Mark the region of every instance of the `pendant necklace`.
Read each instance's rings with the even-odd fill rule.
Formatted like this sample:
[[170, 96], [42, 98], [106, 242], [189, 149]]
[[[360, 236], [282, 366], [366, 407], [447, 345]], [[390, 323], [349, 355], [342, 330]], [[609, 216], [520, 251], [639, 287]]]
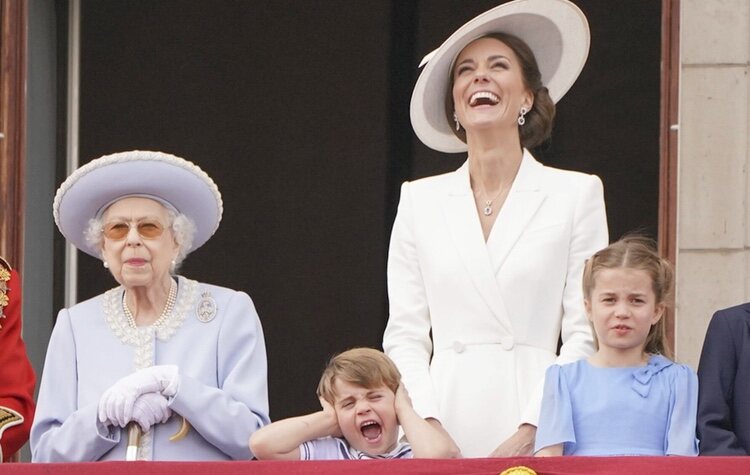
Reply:
[[[492, 203], [497, 200], [498, 197], [503, 193], [507, 191], [509, 187], [502, 187], [498, 192], [493, 198], [485, 201], [485, 205], [483, 209], [483, 214], [486, 216], [491, 216], [493, 213]], [[481, 195], [484, 196], [486, 194], [483, 188], [481, 191]]]

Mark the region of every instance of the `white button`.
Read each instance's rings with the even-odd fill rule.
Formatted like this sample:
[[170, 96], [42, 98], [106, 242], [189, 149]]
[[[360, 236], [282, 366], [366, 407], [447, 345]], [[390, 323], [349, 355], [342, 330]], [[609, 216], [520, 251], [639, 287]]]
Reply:
[[514, 341], [513, 337], [507, 336], [509, 337], [503, 337], [501, 340], [501, 345], [503, 349], [508, 351], [514, 348]]
[[462, 342], [458, 341], [454, 341], [453, 344], [453, 350], [457, 353], [461, 353], [464, 351], [465, 347], [465, 346]]

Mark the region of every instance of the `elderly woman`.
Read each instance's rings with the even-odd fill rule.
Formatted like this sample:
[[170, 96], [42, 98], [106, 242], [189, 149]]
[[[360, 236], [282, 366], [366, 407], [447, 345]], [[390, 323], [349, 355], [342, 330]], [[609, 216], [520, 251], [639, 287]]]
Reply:
[[[388, 264], [389, 318], [382, 346], [400, 370], [417, 412], [435, 425], [442, 424], [467, 457], [530, 455], [541, 402], [543, 377], [549, 365], [578, 359], [594, 351], [591, 331], [583, 310], [581, 279], [585, 259], [607, 244], [608, 237], [601, 181], [595, 176], [550, 168], [539, 163], [528, 150], [549, 138], [557, 100], [572, 86], [587, 57], [589, 41], [588, 23], [579, 9], [567, 0], [517, 0], [494, 8], [464, 25], [430, 56], [416, 84], [411, 103], [411, 121], [418, 136], [429, 148], [452, 153], [468, 151], [468, 160], [457, 171], [404, 184], [391, 240]], [[559, 337], [563, 344], [557, 354]]]
[[[141, 460], [219, 460], [252, 458], [246, 441], [255, 430], [269, 422], [265, 346], [261, 325], [251, 299], [245, 293], [198, 282], [175, 274], [176, 269], [188, 253], [203, 245], [218, 228], [222, 212], [221, 194], [212, 179], [196, 165], [178, 157], [160, 152], [131, 151], [100, 157], [78, 169], [60, 187], [54, 200], [54, 216], [61, 233], [79, 249], [99, 258], [120, 286], [60, 312], [49, 344], [31, 437], [33, 461], [74, 461], [125, 460], [128, 451]], [[130, 432], [143, 432], [136, 446], [128, 448], [126, 426]]]

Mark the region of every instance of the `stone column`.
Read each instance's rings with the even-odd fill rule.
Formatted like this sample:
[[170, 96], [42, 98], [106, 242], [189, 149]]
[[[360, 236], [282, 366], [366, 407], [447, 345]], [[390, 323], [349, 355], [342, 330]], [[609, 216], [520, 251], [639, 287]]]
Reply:
[[750, 60], [750, 2], [746, 0], [681, 0], [680, 42], [681, 46], [680, 109], [677, 245], [676, 352], [678, 361], [697, 367], [706, 327], [714, 311], [750, 300], [750, 213], [748, 185], [750, 118], [750, 79], [748, 75]]

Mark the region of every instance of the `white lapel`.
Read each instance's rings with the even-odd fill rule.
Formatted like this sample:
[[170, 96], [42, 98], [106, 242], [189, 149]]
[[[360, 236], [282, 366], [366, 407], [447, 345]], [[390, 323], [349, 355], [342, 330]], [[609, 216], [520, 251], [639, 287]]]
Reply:
[[494, 315], [507, 331], [511, 333], [511, 325], [504, 302], [501, 295], [487, 248], [483, 235], [470, 184], [467, 160], [453, 175], [453, 180], [444, 199], [444, 209], [449, 231], [460, 256], [474, 284]]
[[539, 183], [539, 175], [543, 168], [525, 148], [524, 153], [519, 170], [507, 197], [494, 224], [487, 243], [487, 248], [492, 260], [493, 274], [497, 275], [510, 252], [544, 200], [546, 195], [541, 191]]

